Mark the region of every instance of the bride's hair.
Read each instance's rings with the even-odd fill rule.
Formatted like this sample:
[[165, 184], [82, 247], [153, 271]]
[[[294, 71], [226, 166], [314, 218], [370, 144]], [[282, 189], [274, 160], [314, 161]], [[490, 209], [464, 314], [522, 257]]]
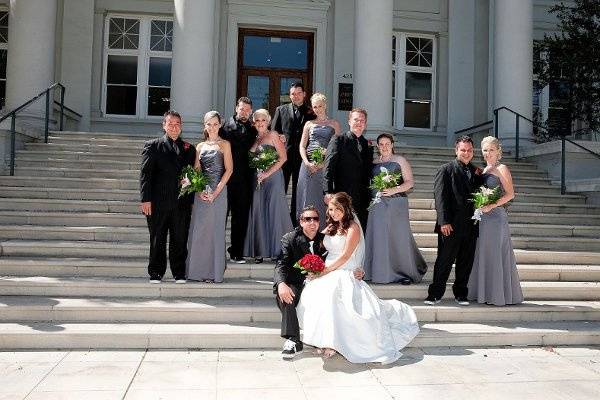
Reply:
[[345, 234], [351, 223], [354, 220], [352, 204], [352, 199], [346, 192], [338, 192], [330, 199], [329, 204], [345, 213], [340, 221], [334, 221], [327, 211], [326, 225], [327, 224], [326, 231], [328, 235], [332, 236], [338, 233]]

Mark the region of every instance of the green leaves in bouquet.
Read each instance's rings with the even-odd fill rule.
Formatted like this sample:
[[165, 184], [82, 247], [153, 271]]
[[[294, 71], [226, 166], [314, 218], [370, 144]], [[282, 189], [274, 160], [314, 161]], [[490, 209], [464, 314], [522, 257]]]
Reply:
[[269, 147], [259, 147], [256, 152], [249, 152], [249, 166], [263, 172], [267, 170], [278, 161], [279, 157], [277, 152], [275, 148]]
[[309, 155], [310, 160], [317, 165], [323, 164], [325, 160], [325, 155], [326, 151], [327, 150], [322, 147], [319, 146], [310, 152]]
[[179, 178], [180, 182], [180, 189], [179, 198], [192, 193], [201, 192], [205, 190], [208, 183], [208, 179], [202, 172], [197, 170], [191, 166], [187, 164], [182, 170], [181, 174]]
[[401, 177], [401, 172], [396, 172], [390, 173], [385, 167], [381, 167], [381, 172], [377, 175], [372, 178], [370, 188], [380, 192], [386, 189], [392, 188], [399, 185]]
[[498, 186], [492, 189], [484, 186], [481, 186], [477, 192], [471, 194], [474, 196], [470, 199], [474, 204], [475, 209], [478, 209], [487, 205], [492, 204], [498, 201], [502, 197], [502, 193], [500, 187]]

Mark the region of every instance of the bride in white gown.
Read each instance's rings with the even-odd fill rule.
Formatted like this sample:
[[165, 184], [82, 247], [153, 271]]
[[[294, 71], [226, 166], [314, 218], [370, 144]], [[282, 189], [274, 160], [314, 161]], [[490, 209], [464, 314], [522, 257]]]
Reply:
[[396, 300], [381, 301], [365, 282], [354, 277], [354, 270], [362, 268], [365, 248], [363, 234], [357, 218], [353, 216], [350, 197], [345, 192], [339, 192], [330, 200], [327, 211], [328, 217], [325, 239], [323, 243], [328, 252], [325, 262], [327, 268], [321, 275], [312, 279], [305, 284], [297, 309], [298, 320], [303, 330], [303, 342], [324, 350], [325, 357], [330, 357], [337, 351], [349, 361], [355, 363], [378, 362], [385, 364], [394, 363], [401, 355], [400, 351], [420, 332], [415, 313], [408, 305]]

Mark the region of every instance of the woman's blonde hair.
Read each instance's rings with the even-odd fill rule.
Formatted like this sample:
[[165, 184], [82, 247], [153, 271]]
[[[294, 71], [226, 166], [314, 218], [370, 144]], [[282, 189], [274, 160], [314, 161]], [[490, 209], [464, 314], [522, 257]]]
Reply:
[[262, 109], [257, 109], [252, 115], [252, 120], [254, 123], [257, 117], [258, 116], [262, 116], [266, 118], [268, 124], [269, 123], [271, 122], [271, 117], [269, 111], [261, 108]]
[[482, 139], [481, 144], [482, 149], [485, 144], [491, 144], [495, 146], [497, 148], [498, 152], [498, 159], [499, 161], [502, 157], [502, 146], [500, 142], [496, 137], [492, 136], [487, 136]]
[[310, 99], [311, 103], [316, 102], [321, 102], [325, 104], [326, 106], [327, 102], [327, 99], [325, 95], [319, 92], [317, 92], [313, 94]]

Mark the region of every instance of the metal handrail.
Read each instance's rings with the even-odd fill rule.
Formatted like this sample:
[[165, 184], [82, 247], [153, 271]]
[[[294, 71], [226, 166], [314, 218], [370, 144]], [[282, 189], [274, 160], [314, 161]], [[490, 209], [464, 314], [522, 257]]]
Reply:
[[[531, 119], [515, 111], [508, 107], [503, 106], [493, 110], [494, 120], [475, 125], [456, 131], [455, 135], [461, 134], [481, 127], [493, 122], [494, 124], [494, 137], [499, 138], [499, 120], [498, 116], [499, 112], [505, 110], [515, 115], [515, 159], [518, 163], [519, 157], [520, 125], [520, 118], [530, 123], [534, 127], [548, 132], [547, 128], [537, 123]], [[568, 142], [577, 147], [600, 159], [600, 154], [593, 151], [569, 139], [568, 140], [563, 134], [561, 137], [561, 194], [566, 194], [566, 143]]]
[[[80, 118], [83, 118], [83, 115], [77, 112], [71, 108], [65, 105], [63, 106], [64, 110], [69, 112]], [[62, 104], [54, 99], [54, 104], [59, 106]]]
[[[65, 109], [67, 109], [64, 104], [66, 87], [60, 83], [56, 82], [19, 106], [0, 117], [0, 123], [11, 117], [11, 145], [10, 168], [10, 175], [14, 177], [16, 145], [16, 117], [18, 113], [28, 106], [42, 97], [45, 96], [45, 114], [44, 137], [44, 143], [48, 143], [50, 110], [50, 92], [56, 88], [60, 88], [60, 109], [59, 130], [62, 131], [64, 127], [64, 119]], [[77, 115], [82, 116], [80, 114], [76, 113]]]

